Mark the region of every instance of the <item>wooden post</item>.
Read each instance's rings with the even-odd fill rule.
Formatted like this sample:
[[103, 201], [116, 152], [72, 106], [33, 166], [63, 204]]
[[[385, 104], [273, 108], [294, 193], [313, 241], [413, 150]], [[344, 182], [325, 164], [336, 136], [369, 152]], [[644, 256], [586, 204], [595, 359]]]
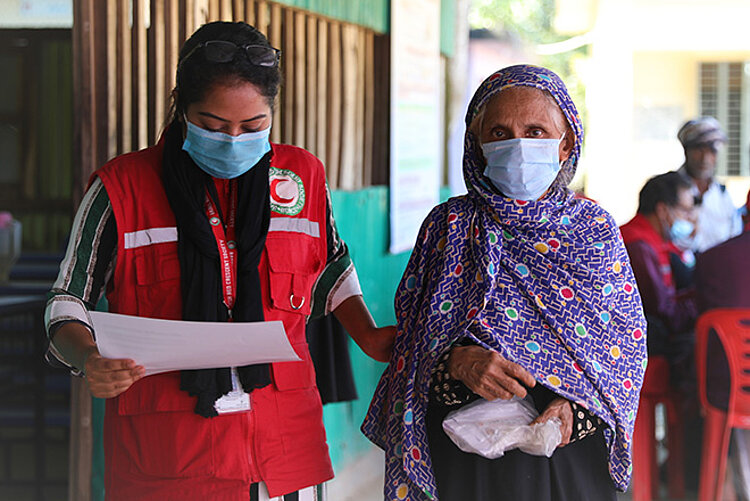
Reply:
[[341, 148], [341, 115], [342, 111], [341, 102], [342, 85], [341, 78], [341, 24], [337, 22], [331, 22], [329, 36], [329, 76], [328, 87], [329, 91], [328, 110], [328, 135], [327, 150], [329, 157], [327, 175], [331, 189], [337, 189], [339, 185], [339, 176]]
[[133, 75], [134, 93], [133, 108], [136, 144], [135, 149], [145, 148], [148, 144], [148, 110], [147, 35], [145, 24], [145, 0], [132, 0], [133, 10]]
[[382, 184], [387, 185], [389, 181], [390, 150], [389, 146], [390, 138], [390, 40], [388, 36], [379, 35], [374, 37], [373, 45], [374, 57], [374, 93], [373, 97], [374, 103], [373, 115], [374, 127], [374, 141], [372, 178], [370, 182], [374, 185]]
[[233, 21], [245, 21], [246, 17], [245, 10], [245, 4], [244, 0], [232, 0], [232, 17]]
[[339, 189], [350, 190], [355, 189], [356, 183], [355, 172], [358, 168], [355, 149], [357, 133], [357, 67], [357, 45], [358, 39], [355, 27], [344, 23], [342, 27], [342, 59], [343, 89], [341, 156], [339, 170]]
[[245, 21], [249, 24], [254, 26], [262, 32], [267, 35], [267, 29], [264, 25], [263, 27], [256, 25], [256, 15], [255, 11], [256, 7], [254, 0], [245, 0]]
[[327, 115], [328, 77], [328, 21], [321, 18], [318, 22], [318, 27], [317, 31], [318, 35], [317, 48], [318, 52], [317, 63], [317, 95], [315, 99], [317, 103], [317, 115], [316, 126], [319, 130], [316, 143], [316, 154], [324, 163], [324, 165], [328, 165], [329, 160], [326, 140], [329, 133], [327, 125], [328, 124]]
[[[257, 1], [257, 21], [258, 29], [262, 30], [267, 27], [267, 35], [272, 46], [278, 48], [282, 48], [282, 11], [280, 5], [275, 3], [271, 4], [270, 8], [264, 0]], [[283, 113], [282, 109], [286, 83], [284, 82], [279, 97], [277, 98], [276, 107], [271, 133], [271, 141], [278, 143], [282, 142], [283, 138]], [[287, 64], [286, 59], [288, 55], [282, 51], [281, 69], [283, 75]]]
[[167, 98], [168, 94], [166, 72], [166, 20], [165, 5], [163, 1], [151, 1], [151, 21], [149, 31], [148, 65], [149, 75], [147, 75], [150, 100], [149, 113], [150, 121], [148, 129], [149, 144], [155, 144], [159, 134], [164, 124], [166, 114]]
[[[95, 69], [95, 0], [73, 0], [74, 20], [72, 38], [74, 93], [73, 98], [76, 111], [74, 118], [74, 165], [79, 165], [74, 174], [73, 197], [77, 202], [81, 200], [88, 176], [97, 166], [96, 114], [97, 110]], [[91, 398], [86, 387], [77, 378], [73, 378], [71, 392], [71, 431], [69, 453], [69, 470], [68, 499], [79, 501], [89, 501], [91, 497], [90, 484], [92, 444], [91, 415]]]
[[[208, 16], [206, 21], [211, 21], [220, 19], [220, 9], [221, 11], [220, 2], [222, 0], [208, 0], [208, 10], [207, 12]], [[203, 25], [203, 22], [199, 23]]]
[[165, 54], [165, 65], [167, 69], [165, 88], [167, 95], [171, 97], [172, 90], [175, 86], [175, 77], [181, 43], [180, 32], [180, 25], [178, 0], [167, 0], [166, 5], [166, 28], [165, 37], [166, 41]]
[[107, 104], [106, 108], [107, 118], [107, 157], [112, 159], [118, 152], [118, 131], [120, 122], [118, 119], [117, 100], [117, 70], [118, 66], [117, 55], [117, 19], [118, 13], [116, 4], [108, 3], [99, 7], [105, 11], [106, 23], [104, 27], [106, 35], [105, 53], [104, 51], [106, 70], [105, 76], [106, 88], [106, 100]]
[[352, 27], [356, 35], [356, 63], [353, 65], [356, 71], [355, 96], [356, 101], [354, 118], [355, 124], [354, 153], [354, 161], [352, 166], [353, 172], [353, 184], [352, 189], [360, 189], [364, 183], [364, 165], [365, 135], [366, 131], [365, 120], [365, 103], [366, 91], [365, 71], [366, 65], [366, 30], [361, 27]]
[[374, 138], [375, 129], [374, 124], [375, 78], [374, 75], [374, 33], [368, 29], [365, 36], [364, 71], [364, 80], [363, 84], [364, 90], [364, 126], [363, 131], [364, 135], [363, 158], [363, 177], [362, 182], [364, 186], [368, 186], [372, 185]]
[[306, 79], [307, 75], [305, 69], [306, 64], [305, 57], [306, 56], [305, 45], [306, 40], [305, 33], [306, 25], [305, 14], [299, 10], [294, 13], [294, 75], [295, 73], [293, 100], [293, 116], [292, 121], [294, 129], [294, 135], [293, 144], [305, 148], [306, 146], [305, 125], [305, 93]]
[[129, 151], [133, 149], [133, 116], [132, 111], [133, 107], [132, 68], [132, 34], [129, 21], [129, 0], [118, 0], [117, 5], [117, 81], [118, 102], [117, 111], [121, 127], [118, 145], [119, 151]]
[[232, 4], [232, 0], [219, 0], [219, 14], [218, 18], [215, 17], [210, 20], [233, 21]]
[[290, 144], [294, 144], [294, 106], [295, 72], [295, 54], [297, 50], [303, 50], [303, 47], [295, 47], [294, 32], [294, 11], [290, 9], [284, 9], [284, 22], [282, 26], [283, 36], [283, 49], [285, 56], [285, 63], [282, 68], [284, 79], [284, 86], [282, 89], [282, 107], [281, 111], [282, 119], [282, 141]]
[[[317, 134], [319, 130], [316, 122], [317, 118], [317, 73], [318, 69], [317, 60], [317, 17], [307, 14], [306, 41], [306, 49], [307, 55], [305, 63], [307, 72], [305, 80], [306, 90], [306, 95], [304, 101], [305, 123], [305, 147], [317, 156]], [[319, 133], [324, 134], [322, 130]]]
[[71, 383], [71, 423], [70, 446], [70, 469], [68, 494], [68, 499], [79, 501], [89, 501], [91, 497], [91, 483], [93, 436], [91, 413], [92, 409], [92, 397], [85, 382], [82, 378], [73, 377]]

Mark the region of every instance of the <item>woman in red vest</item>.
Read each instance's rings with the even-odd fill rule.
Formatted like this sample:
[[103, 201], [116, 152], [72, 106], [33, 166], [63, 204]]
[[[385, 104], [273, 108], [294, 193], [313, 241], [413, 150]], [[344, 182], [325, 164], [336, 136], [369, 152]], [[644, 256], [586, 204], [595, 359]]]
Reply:
[[[388, 361], [395, 329], [376, 327], [365, 305], [348, 251], [335, 229], [322, 163], [304, 149], [268, 142], [274, 104], [280, 82], [279, 53], [257, 29], [243, 23], [214, 22], [199, 28], [180, 50], [170, 123], [156, 146], [115, 158], [95, 173], [75, 219], [71, 241], [45, 314], [52, 354], [85, 378], [93, 395], [107, 399], [104, 430], [106, 495], [108, 500], [228, 500], [267, 499], [295, 493], [294, 499], [321, 499], [323, 483], [333, 477], [322, 419], [322, 409], [305, 337], [305, 321], [310, 315], [333, 312], [364, 351], [377, 360]], [[88, 313], [105, 293], [111, 312], [172, 320], [243, 322], [281, 320], [291, 343], [302, 361], [164, 373], [146, 377], [138, 361], [106, 359], [99, 355]]]

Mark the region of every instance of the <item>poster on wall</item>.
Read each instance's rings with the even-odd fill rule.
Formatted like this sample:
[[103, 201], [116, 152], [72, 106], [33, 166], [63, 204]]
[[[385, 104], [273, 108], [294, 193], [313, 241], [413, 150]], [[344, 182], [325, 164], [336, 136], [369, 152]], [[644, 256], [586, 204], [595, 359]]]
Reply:
[[440, 177], [443, 147], [441, 143], [442, 120], [440, 95], [441, 91], [440, 54], [440, 0], [392, 0], [391, 5], [391, 136], [390, 195], [390, 252], [397, 253], [412, 249], [423, 220], [439, 200]]

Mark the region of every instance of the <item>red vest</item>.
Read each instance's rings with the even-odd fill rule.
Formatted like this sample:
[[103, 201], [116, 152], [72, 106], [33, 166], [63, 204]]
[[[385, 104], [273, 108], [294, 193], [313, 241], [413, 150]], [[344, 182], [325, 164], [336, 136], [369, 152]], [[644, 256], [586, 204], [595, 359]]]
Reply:
[[[316, 157], [301, 149], [285, 145], [273, 145], [270, 179], [272, 212], [265, 250], [259, 264], [265, 320], [282, 320], [288, 337], [302, 361], [271, 364], [272, 384], [251, 394], [251, 411], [204, 418], [194, 414], [195, 398], [180, 390], [178, 371], [145, 377], [117, 398], [107, 399], [104, 434], [107, 500], [247, 500], [250, 483], [264, 480], [272, 497], [325, 481], [333, 477], [322, 419], [322, 407], [305, 338], [305, 321], [310, 312], [312, 288], [326, 261], [326, 192], [323, 166]], [[115, 158], [98, 171], [111, 201], [118, 232], [117, 260], [107, 297], [111, 312], [163, 319], [181, 319], [180, 269], [178, 260], [176, 222], [161, 183], [162, 141], [157, 146]]]
[[621, 235], [626, 246], [636, 242], [643, 242], [649, 245], [657, 255], [662, 279], [665, 286], [673, 288], [674, 284], [670, 262], [670, 252], [680, 256], [682, 253], [672, 242], [664, 239], [649, 222], [645, 215], [637, 213], [630, 221], [620, 227]]

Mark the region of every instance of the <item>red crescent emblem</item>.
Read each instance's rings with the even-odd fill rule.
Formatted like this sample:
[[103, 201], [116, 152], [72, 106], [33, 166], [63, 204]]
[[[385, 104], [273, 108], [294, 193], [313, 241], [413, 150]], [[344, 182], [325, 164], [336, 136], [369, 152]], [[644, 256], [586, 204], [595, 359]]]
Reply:
[[280, 197], [277, 190], [277, 185], [284, 180], [276, 178], [272, 180], [270, 185], [272, 197], [279, 203], [286, 204], [293, 202], [294, 198], [284, 198]]

